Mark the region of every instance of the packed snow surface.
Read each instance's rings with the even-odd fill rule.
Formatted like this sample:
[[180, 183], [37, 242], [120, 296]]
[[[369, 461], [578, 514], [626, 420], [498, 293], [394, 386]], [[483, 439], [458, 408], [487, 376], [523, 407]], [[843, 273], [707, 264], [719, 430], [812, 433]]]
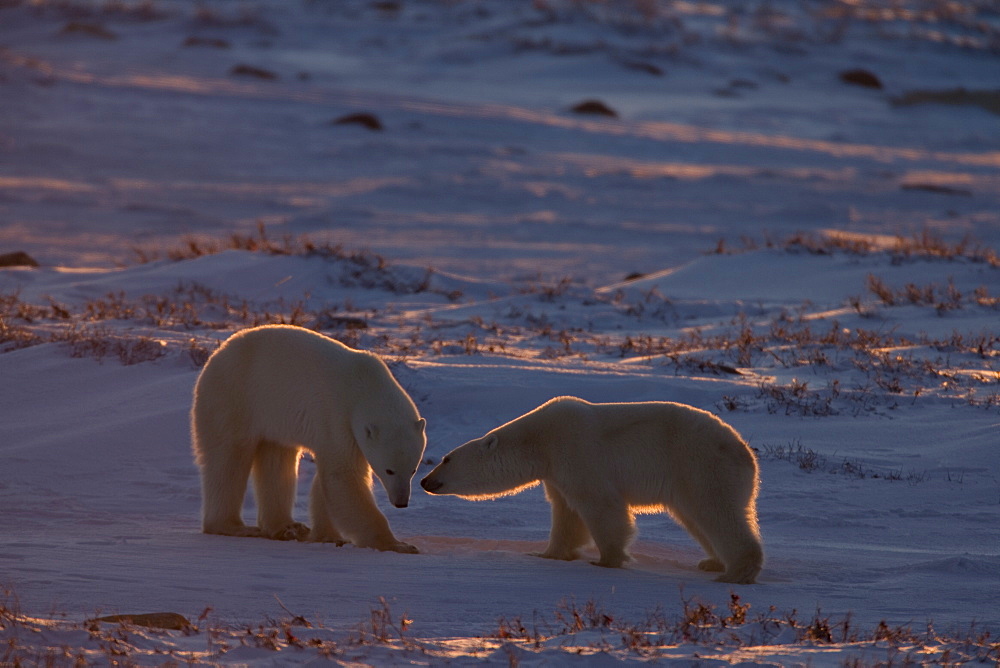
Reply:
[[[991, 2], [682, 1], [182, 0], [0, 0], [0, 254], [24, 250], [41, 266], [0, 269], [0, 662], [268, 665], [298, 663], [600, 665], [615, 661], [767, 665], [1000, 660], [1000, 137], [1000, 10]], [[757, 585], [725, 585], [697, 569], [701, 549], [666, 515], [640, 515], [632, 562], [621, 570], [536, 558], [548, 538], [549, 510], [541, 488], [486, 503], [428, 496], [416, 484], [408, 509], [392, 508], [379, 487], [375, 495], [398, 537], [419, 547], [420, 555], [200, 534], [200, 485], [187, 434], [191, 391], [205, 357], [237, 328], [273, 322], [300, 324], [382, 355], [428, 421], [428, 450], [417, 480], [453, 448], [562, 394], [594, 401], [678, 401], [715, 412], [741, 432], [761, 460], [759, 515], [767, 559]], [[172, 631], [94, 618], [166, 611], [185, 616], [190, 626]], [[313, 461], [302, 460], [296, 515], [304, 522]], [[881, 88], [846, 83], [840, 75], [858, 68], [876, 76]], [[614, 114], [580, 114], [571, 109], [598, 100]]]

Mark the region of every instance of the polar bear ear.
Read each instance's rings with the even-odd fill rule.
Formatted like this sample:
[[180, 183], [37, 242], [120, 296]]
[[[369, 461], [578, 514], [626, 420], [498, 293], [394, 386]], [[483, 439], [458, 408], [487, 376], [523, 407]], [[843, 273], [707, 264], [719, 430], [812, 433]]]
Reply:
[[422, 418], [419, 418], [416, 423], [416, 428], [418, 432], [424, 432], [426, 425], [426, 419]]
[[497, 447], [499, 439], [496, 434], [492, 434], [487, 436], [483, 442], [484, 448], [489, 451], [493, 450]]
[[379, 430], [377, 425], [373, 423], [369, 423], [365, 429], [366, 437], [370, 440], [374, 440], [377, 438]]

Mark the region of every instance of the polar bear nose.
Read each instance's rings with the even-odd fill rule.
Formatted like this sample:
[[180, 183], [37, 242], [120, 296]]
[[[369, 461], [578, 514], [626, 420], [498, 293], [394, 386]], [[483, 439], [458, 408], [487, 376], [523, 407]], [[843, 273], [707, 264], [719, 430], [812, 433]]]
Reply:
[[433, 481], [430, 477], [426, 477], [421, 480], [420, 484], [427, 492], [432, 493], [439, 489], [444, 485], [440, 481], [434, 480]]
[[404, 508], [408, 507], [408, 501], [404, 501], [402, 502], [398, 502], [393, 505], [398, 508]]

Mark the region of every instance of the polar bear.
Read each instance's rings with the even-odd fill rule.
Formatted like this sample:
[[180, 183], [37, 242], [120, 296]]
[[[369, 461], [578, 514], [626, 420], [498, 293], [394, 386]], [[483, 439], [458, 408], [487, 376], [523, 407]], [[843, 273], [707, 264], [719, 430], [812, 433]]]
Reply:
[[[229, 338], [209, 359], [195, 385], [191, 416], [192, 448], [201, 471], [203, 500], [202, 517], [204, 533], [331, 542], [352, 542], [358, 546], [416, 554], [417, 548], [396, 539], [372, 495], [372, 471], [381, 481], [392, 504], [401, 508], [408, 506], [411, 480], [422, 458], [426, 443], [425, 422], [409, 397], [377, 355], [352, 349], [323, 335], [299, 327], [272, 325], [240, 331]], [[303, 449], [312, 452], [318, 469], [311, 487], [310, 510], [312, 529], [292, 520], [298, 465]], [[240, 515], [248, 481], [252, 472], [258, 510], [257, 527], [245, 526]]]
[[764, 559], [756, 517], [758, 470], [755, 455], [735, 430], [711, 413], [678, 403], [662, 402], [593, 404], [574, 397], [560, 397], [450, 452], [420, 483], [431, 494], [451, 494], [477, 501], [516, 493], [542, 482], [551, 505], [552, 523], [549, 544], [538, 556], [566, 560], [578, 558], [578, 550], [593, 540], [600, 553], [599, 566], [620, 567], [629, 557], [627, 548], [635, 533], [634, 514], [666, 511], [696, 539], [708, 555], [699, 565], [702, 570], [722, 572], [717, 581], [753, 584]]

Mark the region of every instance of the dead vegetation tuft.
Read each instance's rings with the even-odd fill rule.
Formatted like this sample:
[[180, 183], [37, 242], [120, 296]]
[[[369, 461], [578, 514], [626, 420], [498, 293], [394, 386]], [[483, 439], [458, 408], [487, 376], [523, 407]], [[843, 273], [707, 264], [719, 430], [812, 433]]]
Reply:
[[937, 260], [983, 264], [1000, 269], [1000, 253], [969, 238], [951, 242], [926, 231], [908, 237], [898, 236], [890, 238], [835, 232], [822, 234], [798, 233], [783, 239], [742, 237], [738, 246], [731, 246], [724, 239], [720, 239], [712, 253], [729, 254], [748, 252], [764, 249], [779, 250], [792, 253], [803, 252], [818, 255], [828, 255], [843, 253], [860, 256], [888, 256], [894, 265], [921, 260], [928, 261]]
[[[436, 288], [433, 270], [398, 269], [376, 254], [289, 235], [274, 237], [261, 225], [254, 233], [233, 235], [221, 240], [189, 239], [183, 246], [162, 252], [136, 251], [140, 261], [186, 261], [231, 250], [321, 260], [326, 279], [347, 287], [381, 291], [378, 308], [356, 304], [352, 299], [333, 304], [304, 294], [301, 299], [278, 298], [263, 302], [226, 294], [199, 283], [181, 283], [165, 294], [134, 296], [120, 290], [71, 305], [49, 298], [30, 302], [15, 294], [0, 294], [0, 352], [46, 343], [63, 343], [72, 355], [116, 359], [128, 365], [179, 353], [200, 367], [222, 339], [235, 330], [266, 324], [292, 324], [321, 331], [353, 347], [367, 348], [394, 360], [425, 356], [499, 356], [587, 365], [642, 364], [648, 372], [732, 378], [739, 390], [721, 397], [718, 408], [813, 417], [883, 412], [931, 398], [992, 409], [1000, 406], [1000, 334], [990, 331], [925, 334], [900, 332], [889, 310], [902, 307], [928, 309], [943, 317], [958, 313], [979, 318], [1000, 309], [1000, 300], [984, 285], [971, 290], [953, 282], [892, 285], [881, 275], [869, 274], [860, 296], [850, 297], [834, 317], [815, 313], [810, 305], [776, 308], [736, 303], [707, 308], [694, 302], [675, 301], [653, 289], [603, 292], [573, 280], [523, 280], [505, 298], [480, 303], [477, 315], [455, 317], [453, 308], [418, 309], [412, 317], [385, 300], [385, 295], [433, 295], [439, 304], [460, 299], [461, 293]], [[799, 236], [766, 247], [809, 253], [888, 254], [888, 262], [914, 261], [994, 263], [996, 255], [970, 242], [950, 245], [928, 235], [891, 242], [840, 236]], [[760, 246], [744, 241], [745, 251]]]
[[[803, 618], [796, 610], [781, 613], [774, 607], [757, 612], [734, 591], [722, 607], [686, 595], [681, 587], [679, 607], [671, 613], [658, 606], [639, 621], [624, 619], [592, 599], [580, 604], [573, 600], [561, 602], [550, 617], [535, 610], [529, 623], [519, 617], [499, 619], [495, 630], [461, 646], [461, 655], [472, 660], [505, 651], [513, 662], [519, 652], [562, 652], [573, 655], [601, 653], [609, 659], [631, 657], [655, 660], [684, 645], [711, 651], [765, 648], [774, 645], [801, 650], [817, 647], [839, 651], [848, 665], [856, 665], [864, 657], [880, 657], [906, 665], [981, 663], [990, 665], [1000, 660], [1000, 646], [988, 630], [972, 627], [941, 633], [930, 624], [919, 630], [882, 621], [869, 630], [856, 625], [849, 614], [838, 620], [819, 611]], [[396, 616], [385, 597], [380, 597], [365, 621], [347, 634], [310, 621], [283, 608], [288, 616], [235, 627], [214, 620], [209, 607], [193, 623], [173, 613], [156, 615], [155, 629], [142, 623], [153, 615], [125, 615], [75, 622], [64, 617], [46, 619], [24, 616], [11, 589], [0, 591], [0, 666], [183, 665], [187, 663], [226, 663], [237, 656], [247, 661], [249, 650], [261, 650], [260, 660], [280, 663], [288, 660], [351, 661], [375, 659], [384, 662], [423, 663], [453, 662], [458, 658], [451, 640], [417, 639], [408, 634], [414, 621], [405, 614]], [[166, 618], [171, 625], [158, 624]]]
[[[904, 471], [900, 468], [889, 468], [872, 466], [856, 459], [842, 458], [838, 461], [833, 461], [828, 457], [802, 445], [800, 441], [796, 440], [785, 445], [777, 445], [765, 444], [756, 450], [761, 458], [765, 460], [789, 462], [795, 465], [802, 471], [808, 473], [825, 473], [835, 475], [841, 475], [860, 480], [867, 479], [893, 481], [904, 481], [912, 485], [926, 481], [929, 475], [924, 471]], [[956, 478], [952, 481], [962, 482]]]
[[[750, 605], [733, 591], [723, 609], [684, 594], [683, 586], [680, 590], [680, 611], [670, 615], [660, 607], [646, 614], [646, 619], [639, 622], [624, 620], [608, 612], [592, 599], [581, 606], [574, 601], [560, 603], [552, 621], [535, 611], [529, 625], [519, 617], [499, 619], [498, 627], [489, 637], [530, 649], [550, 648], [557, 639], [559, 646], [578, 654], [586, 650], [610, 654], [618, 652], [650, 659], [665, 658], [665, 652], [686, 645], [720, 648], [753, 648], [775, 644], [786, 646], [841, 646], [847, 661], [860, 650], [880, 643], [881, 652], [904, 665], [933, 663], [939, 661], [991, 661], [1000, 656], [1000, 643], [994, 642], [989, 633], [973, 627], [963, 632], [940, 634], [930, 625], [919, 631], [907, 626], [894, 626], [882, 620], [870, 631], [856, 626], [849, 613], [839, 620], [825, 615], [818, 609], [810, 617], [800, 617], [797, 610], [781, 613], [775, 607], [753, 614]], [[573, 635], [587, 631], [582, 642], [574, 640]]]

